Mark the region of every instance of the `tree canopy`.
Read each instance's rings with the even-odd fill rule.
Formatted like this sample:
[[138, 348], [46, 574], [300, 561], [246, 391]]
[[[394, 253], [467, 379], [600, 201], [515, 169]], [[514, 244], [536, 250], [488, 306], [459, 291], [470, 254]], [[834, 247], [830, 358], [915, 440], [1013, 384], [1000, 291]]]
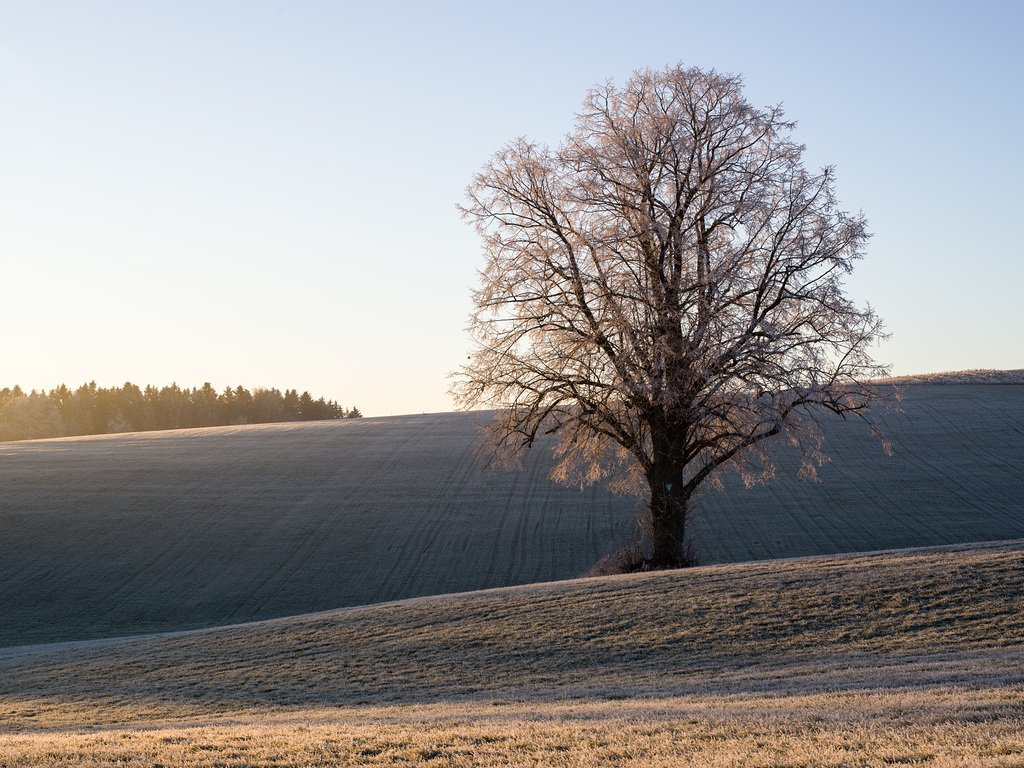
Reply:
[[486, 257], [470, 326], [476, 345], [452, 388], [461, 407], [497, 409], [489, 445], [510, 462], [542, 434], [557, 434], [555, 478], [574, 484], [610, 477], [614, 488], [648, 498], [649, 566], [673, 566], [688, 562], [686, 523], [698, 491], [727, 469], [737, 469], [752, 483], [775, 471], [765, 447], [774, 438], [785, 438], [802, 449], [808, 475], [822, 457], [819, 427], [825, 414], [864, 417], [884, 395], [870, 381], [888, 373], [868, 352], [883, 335], [883, 324], [870, 307], [859, 308], [844, 294], [843, 278], [862, 256], [869, 237], [865, 218], [839, 209], [833, 168], [808, 173], [781, 107], [755, 108], [743, 97], [741, 78], [677, 65], [661, 71], [637, 71], [621, 89], [609, 82], [589, 92], [573, 130], [556, 150], [521, 138], [508, 144], [473, 178], [463, 212], [481, 236]]

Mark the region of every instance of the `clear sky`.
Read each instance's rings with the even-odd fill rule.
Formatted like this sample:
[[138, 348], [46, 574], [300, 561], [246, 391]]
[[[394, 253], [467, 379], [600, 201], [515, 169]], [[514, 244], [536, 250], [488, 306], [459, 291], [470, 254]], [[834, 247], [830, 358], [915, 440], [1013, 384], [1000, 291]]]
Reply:
[[744, 75], [747, 97], [757, 106], [783, 103], [810, 166], [835, 165], [842, 205], [866, 213], [874, 238], [848, 285], [851, 295], [876, 307], [893, 335], [877, 352], [900, 375], [967, 368], [1024, 368], [1024, 250], [1018, 230], [1024, 218], [1024, 152], [1019, 135], [1024, 113], [1024, 4], [1016, 2], [854, 2], [570, 2], [345, 2], [176, 0], [164, 2], [1, 2], [0, 25], [0, 387], [133, 383], [296, 388], [378, 415], [451, 410], [447, 374], [466, 359], [470, 289], [483, 262], [478, 240], [456, 211], [471, 176], [506, 142], [520, 135], [554, 145], [569, 130], [587, 89], [609, 78], [622, 84], [633, 70], [679, 62]]

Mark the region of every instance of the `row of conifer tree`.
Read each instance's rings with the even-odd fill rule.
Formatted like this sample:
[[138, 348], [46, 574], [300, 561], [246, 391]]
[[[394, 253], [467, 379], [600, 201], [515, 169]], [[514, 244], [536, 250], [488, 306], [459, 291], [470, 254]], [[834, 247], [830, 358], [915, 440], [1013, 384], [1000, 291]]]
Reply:
[[0, 440], [19, 440], [67, 436], [244, 424], [352, 418], [362, 417], [358, 408], [344, 409], [337, 402], [290, 390], [255, 388], [251, 392], [241, 386], [218, 393], [208, 382], [200, 388], [181, 388], [176, 384], [159, 388], [149, 385], [143, 389], [128, 381], [121, 387], [102, 388], [94, 381], [72, 390], [64, 385], [50, 390], [25, 392], [18, 386], [0, 389]]

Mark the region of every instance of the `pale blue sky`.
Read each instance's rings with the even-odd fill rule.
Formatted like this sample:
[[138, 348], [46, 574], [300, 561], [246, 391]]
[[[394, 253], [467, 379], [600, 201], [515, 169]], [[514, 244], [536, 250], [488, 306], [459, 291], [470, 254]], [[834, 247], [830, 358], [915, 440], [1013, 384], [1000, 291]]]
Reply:
[[0, 2], [0, 385], [48, 389], [61, 383], [216, 385], [298, 387], [375, 415], [450, 410], [447, 374], [465, 360], [469, 293], [483, 260], [477, 239], [455, 210], [471, 177], [503, 143], [520, 135], [555, 145], [568, 129], [588, 87], [610, 78], [622, 83], [634, 69], [683, 63], [745, 75], [747, 98], [759, 106], [783, 102], [812, 167], [834, 164], [842, 206], [867, 215], [875, 239], [848, 284], [852, 295], [877, 307], [894, 337], [877, 351], [899, 373], [1024, 366], [1024, 250], [1016, 233], [1024, 208], [1024, 151], [1021, 147], [1024, 5], [1013, 2], [643, 2], [258, 2], [36, 2]]

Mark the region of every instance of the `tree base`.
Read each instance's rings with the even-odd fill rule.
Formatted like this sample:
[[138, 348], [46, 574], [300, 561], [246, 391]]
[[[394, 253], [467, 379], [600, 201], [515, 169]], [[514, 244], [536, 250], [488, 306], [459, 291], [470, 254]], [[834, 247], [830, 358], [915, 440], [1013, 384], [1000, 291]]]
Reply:
[[583, 574], [583, 578], [684, 568], [700, 566], [702, 562], [695, 545], [691, 542], [684, 547], [676, 564], [654, 565], [651, 559], [642, 548], [636, 545], [628, 546], [602, 558], [593, 565], [587, 572]]

